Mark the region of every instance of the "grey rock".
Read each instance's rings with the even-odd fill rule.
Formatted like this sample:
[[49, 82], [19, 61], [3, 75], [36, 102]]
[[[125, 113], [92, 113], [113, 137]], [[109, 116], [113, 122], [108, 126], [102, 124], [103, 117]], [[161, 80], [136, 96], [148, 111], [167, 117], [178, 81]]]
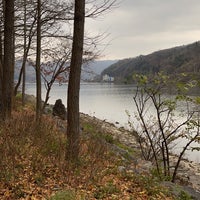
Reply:
[[168, 188], [175, 197], [180, 198], [181, 196], [181, 194], [185, 193], [193, 199], [196, 200], [200, 200], [200, 193], [192, 188], [193, 187], [185, 186], [181, 186], [171, 182], [165, 181], [161, 183], [163, 186]]
[[199, 192], [188, 186], [184, 186], [182, 187], [184, 191], [185, 191], [195, 200], [200, 200], [200, 192]]
[[63, 104], [61, 99], [60, 99], [56, 100], [56, 101], [53, 107], [53, 113], [52, 111], [53, 116], [57, 116], [62, 119], [65, 120], [67, 119], [67, 114], [66, 109], [64, 105], [65, 104]]

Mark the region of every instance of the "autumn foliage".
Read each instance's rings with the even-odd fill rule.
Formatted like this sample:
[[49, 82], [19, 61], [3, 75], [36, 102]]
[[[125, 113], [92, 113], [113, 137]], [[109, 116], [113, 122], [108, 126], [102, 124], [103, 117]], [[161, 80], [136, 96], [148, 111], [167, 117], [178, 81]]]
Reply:
[[105, 141], [97, 137], [97, 130], [92, 125], [82, 124], [84, 129], [81, 136], [80, 157], [79, 165], [75, 167], [65, 159], [66, 136], [61, 127], [63, 122], [50, 116], [43, 116], [39, 127], [34, 120], [35, 115], [32, 107], [29, 105], [23, 108], [18, 106], [18, 110], [13, 111], [13, 116], [11, 120], [0, 123], [0, 199], [28, 199], [54, 199], [53, 195], [59, 194], [64, 195], [67, 200], [67, 195], [71, 195], [70, 199], [136, 199], [140, 200], [149, 199], [170, 199], [158, 185], [153, 183], [151, 177], [142, 178], [136, 174], [123, 174], [119, 172], [118, 167], [121, 162], [120, 158], [111, 151]]

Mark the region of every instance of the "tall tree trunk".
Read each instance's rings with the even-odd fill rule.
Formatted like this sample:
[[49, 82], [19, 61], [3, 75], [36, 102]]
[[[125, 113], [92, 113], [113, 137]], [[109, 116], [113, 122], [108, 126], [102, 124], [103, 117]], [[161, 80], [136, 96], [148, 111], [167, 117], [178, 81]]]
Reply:
[[[17, 92], [22, 80], [23, 80], [22, 87], [22, 97], [23, 95], [23, 91], [25, 88], [25, 87], [26, 69], [25, 69], [28, 56], [30, 48], [31, 48], [32, 41], [34, 36], [35, 36], [35, 32], [38, 31], [34, 29], [34, 26], [37, 22], [37, 18], [36, 20], [37, 15], [38, 14], [34, 15], [34, 20], [30, 26], [30, 30], [28, 32], [27, 29], [27, 23], [26, 25], [27, 17], [27, 0], [24, 0], [24, 22], [25, 20], [24, 27], [24, 52], [22, 64], [19, 75], [18, 80], [15, 86], [14, 90], [14, 94], [16, 97]], [[24, 98], [23, 96], [22, 99]]]
[[[15, 86], [14, 90], [14, 94], [16, 97], [18, 89], [21, 83], [22, 78], [24, 78], [23, 75], [24, 77], [23, 73], [24, 69], [26, 66], [27, 59], [31, 45], [33, 36], [34, 36], [34, 33], [30, 33], [32, 32], [32, 29], [29, 34], [28, 41], [28, 43], [26, 40], [27, 45], [26, 43], [26, 48], [24, 45], [24, 47], [26, 50], [26, 52], [24, 52], [22, 64], [22, 66], [20, 70], [18, 81]], [[33, 28], [32, 26], [31, 30], [32, 28]], [[26, 38], [27, 40], [27, 37]]]
[[3, 64], [2, 66], [3, 62], [3, 48], [2, 33], [2, 25], [1, 21], [2, 23], [2, 19], [1, 17], [0, 32], [0, 115], [1, 117], [2, 109], [2, 90], [3, 76]]
[[2, 86], [3, 80], [3, 70], [2, 61], [0, 61], [0, 121], [3, 117], [2, 112], [3, 112], [2, 108], [3, 110], [3, 97], [2, 99], [3, 96], [3, 92], [2, 94], [3, 90]]
[[82, 63], [83, 47], [84, 33], [85, 11], [85, 0], [75, 0], [75, 8], [74, 25], [73, 42], [72, 51], [72, 55], [70, 67], [70, 71], [68, 89], [67, 110], [68, 108], [67, 117], [68, 124], [67, 129], [67, 133], [68, 145], [66, 154], [66, 158], [72, 161], [74, 161], [78, 160], [79, 148], [79, 134], [80, 129], [79, 122], [79, 99], [80, 81], [81, 67]]
[[3, 27], [4, 23], [3, 25], [4, 17], [4, 0], [2, 0], [1, 3], [2, 9], [0, 15], [0, 120], [3, 116], [2, 115], [3, 109], [2, 111], [3, 107], [3, 96], [2, 92], [3, 90], [2, 86], [3, 82], [3, 29], [4, 29]]
[[41, 60], [41, 0], [38, 0], [37, 3], [37, 10], [38, 14], [37, 19], [37, 44], [36, 61], [36, 121], [39, 122], [40, 122], [41, 114], [41, 74], [40, 70]]
[[26, 31], [27, 33], [26, 22], [27, 24], [26, 20], [27, 22], [26, 13], [27, 15], [26, 8], [26, 0], [24, 0], [24, 48], [23, 63], [22, 67], [23, 75], [22, 90], [22, 104], [24, 107], [25, 103], [25, 90], [26, 74], [26, 58], [27, 58], [26, 54], [27, 50], [26, 51], [27, 46]]
[[[0, 24], [1, 22], [0, 27], [0, 60], [2, 64], [3, 62], [3, 42], [2, 29], [3, 25], [1, 21]], [[2, 17], [0, 20], [3, 20]]]
[[13, 90], [13, 82], [14, 76], [13, 78], [14, 72], [14, 0], [6, 0], [5, 3], [5, 15], [4, 34], [4, 54], [3, 73], [3, 83], [2, 87], [3, 103], [2, 115], [3, 119], [6, 119], [11, 117], [12, 104]]

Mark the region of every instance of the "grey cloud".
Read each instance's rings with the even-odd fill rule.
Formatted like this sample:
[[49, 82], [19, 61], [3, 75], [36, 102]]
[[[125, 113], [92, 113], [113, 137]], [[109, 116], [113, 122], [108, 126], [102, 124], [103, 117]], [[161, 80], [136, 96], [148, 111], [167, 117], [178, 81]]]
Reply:
[[142, 48], [145, 52], [152, 51], [152, 49], [159, 50], [156, 48], [166, 48], [171, 46], [169, 45], [183, 44], [186, 42], [193, 42], [198, 39], [197, 33], [200, 33], [200, 4], [199, 0], [125, 0], [121, 2], [119, 7], [108, 14], [100, 21], [96, 21], [95, 23], [88, 25], [94, 30], [98, 29], [103, 30], [109, 30], [111, 37], [115, 38], [110, 46], [108, 51], [113, 53], [113, 57], [115, 50], [118, 57], [120, 53], [118, 49], [125, 48], [121, 51], [121, 57], [129, 57], [134, 54], [130, 52], [142, 52]]
[[[115, 11], [121, 13], [121, 19], [119, 16], [116, 22], [112, 18], [113, 25], [118, 26], [120, 23], [124, 29], [129, 28], [130, 32], [134, 33], [147, 34], [153, 32], [162, 32], [171, 29], [194, 29], [200, 27], [200, 16], [199, 12], [200, 8], [200, 3], [196, 0], [191, 1], [187, 0], [188, 1], [180, 0], [167, 1], [155, 0], [137, 0], [135, 1], [127, 0], [123, 6], [122, 4], [121, 11]], [[130, 19], [125, 19], [127, 15]]]

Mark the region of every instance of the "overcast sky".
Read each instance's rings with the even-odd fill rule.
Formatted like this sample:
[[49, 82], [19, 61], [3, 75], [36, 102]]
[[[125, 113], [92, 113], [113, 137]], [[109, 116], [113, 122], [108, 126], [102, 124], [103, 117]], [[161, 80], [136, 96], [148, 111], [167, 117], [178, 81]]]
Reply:
[[90, 33], [100, 33], [105, 32], [109, 33], [109, 37], [104, 41], [105, 45], [108, 41], [110, 43], [106, 48], [101, 59], [120, 59], [138, 56], [139, 55], [145, 55], [155, 51], [195, 42], [200, 40], [200, 0], [122, 0], [118, 8], [113, 9], [112, 11], [99, 19], [93, 20], [86, 20], [86, 31]]

